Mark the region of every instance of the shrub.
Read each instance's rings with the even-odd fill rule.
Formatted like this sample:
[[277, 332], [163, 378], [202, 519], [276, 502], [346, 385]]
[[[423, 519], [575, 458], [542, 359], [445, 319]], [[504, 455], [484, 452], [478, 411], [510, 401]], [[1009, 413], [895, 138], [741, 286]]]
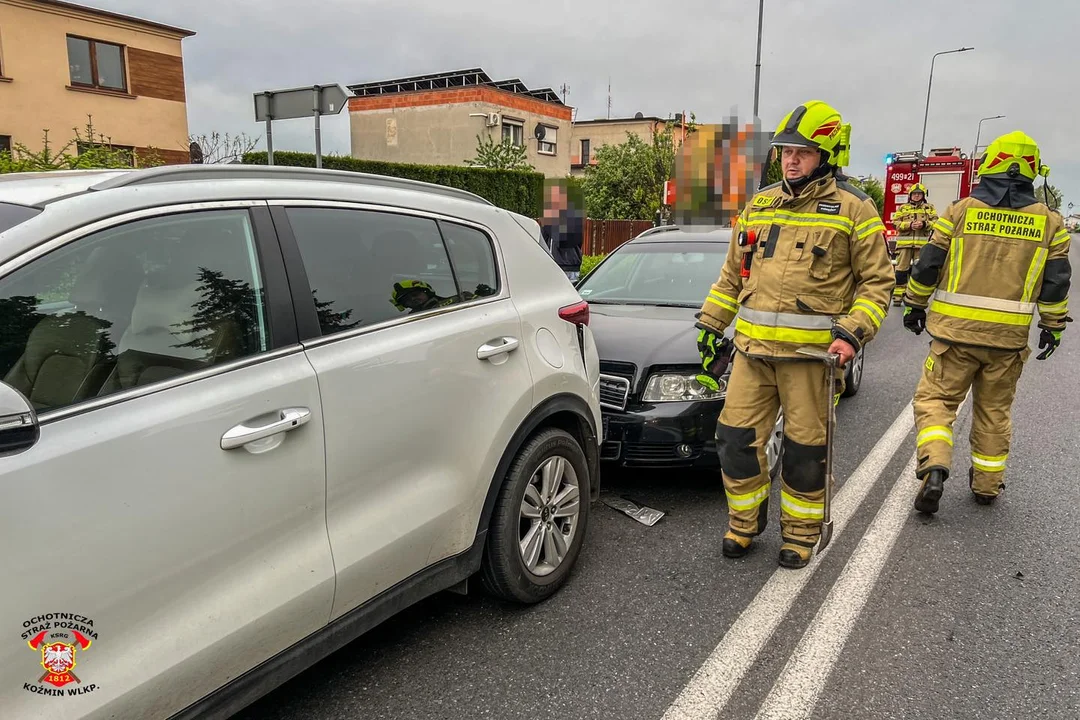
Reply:
[[[462, 189], [484, 198], [499, 207], [533, 218], [542, 216], [544, 177], [541, 173], [521, 170], [501, 170], [452, 166], [435, 166], [393, 163], [358, 159], [347, 156], [331, 155], [323, 157], [322, 168], [397, 177]], [[274, 151], [274, 165], [301, 167], [315, 167], [314, 153], [286, 152]], [[250, 152], [243, 155], [244, 164], [267, 165], [267, 152]]]
[[604, 259], [605, 255], [583, 255], [580, 271], [581, 276], [583, 276], [589, 272]]

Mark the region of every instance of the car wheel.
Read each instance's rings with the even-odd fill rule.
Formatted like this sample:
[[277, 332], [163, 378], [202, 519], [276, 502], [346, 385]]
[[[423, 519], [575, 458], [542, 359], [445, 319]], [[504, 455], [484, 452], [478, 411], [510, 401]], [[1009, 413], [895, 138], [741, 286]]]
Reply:
[[864, 349], [860, 349], [856, 354], [852, 361], [845, 370], [845, 388], [841, 397], [851, 397], [857, 394], [859, 390], [863, 376], [864, 356]]
[[579, 554], [584, 539], [589, 513], [589, 476], [586, 458], [578, 442], [569, 434], [561, 430], [547, 428], [525, 444], [510, 467], [496, 502], [490, 526], [482, 567], [482, 579], [489, 592], [504, 599], [524, 603], [539, 602], [553, 595], [566, 580]]
[[782, 407], [778, 413], [776, 424], [775, 423], [765, 448], [769, 471], [770, 479], [775, 480], [780, 474], [783, 451], [784, 414]]

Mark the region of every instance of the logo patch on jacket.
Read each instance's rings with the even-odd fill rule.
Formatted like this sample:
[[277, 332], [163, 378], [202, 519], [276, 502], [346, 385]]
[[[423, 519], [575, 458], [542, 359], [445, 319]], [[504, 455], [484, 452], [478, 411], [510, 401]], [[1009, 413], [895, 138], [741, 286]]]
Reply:
[[819, 202], [817, 206], [817, 212], [822, 214], [839, 215], [841, 207], [841, 203], [837, 202]]
[[759, 195], [754, 197], [752, 205], [757, 208], [770, 207], [778, 203], [781, 197], [777, 196], [767, 196]]

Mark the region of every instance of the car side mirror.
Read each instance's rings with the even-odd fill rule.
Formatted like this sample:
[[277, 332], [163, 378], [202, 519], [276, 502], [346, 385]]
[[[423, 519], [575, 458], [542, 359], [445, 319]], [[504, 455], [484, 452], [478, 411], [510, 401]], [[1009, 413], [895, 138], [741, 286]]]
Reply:
[[36, 444], [40, 436], [40, 427], [37, 415], [32, 405], [20, 391], [0, 381], [0, 457], [21, 453]]

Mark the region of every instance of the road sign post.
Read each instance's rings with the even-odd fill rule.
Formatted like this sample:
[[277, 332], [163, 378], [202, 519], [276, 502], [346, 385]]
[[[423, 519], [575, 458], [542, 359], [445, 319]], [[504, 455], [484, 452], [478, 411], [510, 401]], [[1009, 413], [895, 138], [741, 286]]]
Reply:
[[322, 168], [321, 127], [321, 116], [326, 115], [335, 115], [341, 112], [347, 99], [347, 95], [341, 85], [315, 85], [310, 87], [254, 93], [255, 122], [266, 122], [268, 164], [273, 165], [272, 120], [296, 119], [314, 115], [315, 123], [315, 143], [316, 167]]

